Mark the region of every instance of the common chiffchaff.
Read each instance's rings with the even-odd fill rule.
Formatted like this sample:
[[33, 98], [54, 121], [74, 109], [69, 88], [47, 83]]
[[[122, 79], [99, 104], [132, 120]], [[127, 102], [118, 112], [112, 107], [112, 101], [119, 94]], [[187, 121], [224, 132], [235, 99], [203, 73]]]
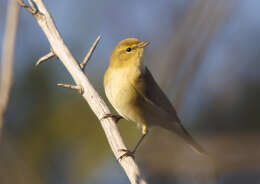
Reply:
[[143, 42], [134, 38], [129, 38], [122, 41], [116, 46], [111, 55], [109, 67], [108, 67], [104, 77], [104, 86], [106, 95], [112, 105], [121, 116], [113, 115], [106, 115], [104, 118], [110, 117], [119, 120], [121, 117], [136, 123], [140, 125], [142, 129], [142, 136], [135, 147], [133, 151], [125, 150], [120, 150], [126, 152], [118, 159], [121, 159], [126, 156], [133, 156], [138, 147], [150, 128], [154, 126], [158, 126], [164, 128], [173, 132], [182, 138], [195, 150], [200, 153], [205, 153], [202, 147], [194, 141], [194, 140], [181, 124], [174, 108], [166, 96], [155, 81], [152, 75], [143, 62], [144, 49], [150, 42]]

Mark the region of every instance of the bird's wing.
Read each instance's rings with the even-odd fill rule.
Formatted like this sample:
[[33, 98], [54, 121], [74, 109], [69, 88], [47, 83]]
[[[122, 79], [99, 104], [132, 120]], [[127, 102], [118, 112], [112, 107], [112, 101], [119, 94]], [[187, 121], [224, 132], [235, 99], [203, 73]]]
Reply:
[[196, 151], [203, 154], [207, 154], [206, 153], [202, 147], [195, 141], [189, 133], [183, 126], [180, 122], [180, 121], [177, 115], [176, 111], [167, 97], [157, 84], [149, 70], [146, 67], [144, 70], [136, 80], [134, 85], [132, 85], [138, 94], [144, 98], [145, 104], [146, 109], [150, 112], [150, 116], [154, 116], [149, 120], [153, 121], [157, 121], [156, 124], [174, 132], [181, 137]]
[[145, 98], [146, 98], [146, 100], [153, 104], [157, 107], [159, 108], [163, 111], [172, 115], [170, 116], [176, 118], [172, 120], [174, 120], [177, 122], [179, 122], [180, 121], [174, 108], [168, 98], [160, 88], [154, 79], [151, 73], [148, 69], [149, 68], [145, 68], [136, 81], [134, 86], [136, 91]]

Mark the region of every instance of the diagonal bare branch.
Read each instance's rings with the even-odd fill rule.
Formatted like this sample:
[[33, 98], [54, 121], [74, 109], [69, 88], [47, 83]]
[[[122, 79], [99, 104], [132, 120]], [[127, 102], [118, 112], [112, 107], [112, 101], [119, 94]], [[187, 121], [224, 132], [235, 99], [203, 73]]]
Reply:
[[[112, 114], [105, 103], [93, 87], [82, 70], [73, 56], [65, 44], [58, 31], [53, 21], [51, 16], [45, 6], [42, 0], [33, 0], [39, 12], [41, 12], [41, 17], [36, 14], [34, 16], [39, 25], [45, 34], [54, 52], [64, 65], [68, 71], [71, 75], [74, 81], [77, 86], [81, 86], [84, 91], [82, 95], [98, 118], [103, 128], [110, 146], [116, 158], [119, 158], [122, 153], [118, 150], [123, 149], [127, 149], [124, 143], [117, 127], [114, 120], [110, 118], [102, 119], [107, 114]], [[135, 162], [132, 157], [126, 157], [118, 162], [123, 168], [131, 183], [136, 184], [143, 184], [147, 183], [141, 173], [139, 168]]]

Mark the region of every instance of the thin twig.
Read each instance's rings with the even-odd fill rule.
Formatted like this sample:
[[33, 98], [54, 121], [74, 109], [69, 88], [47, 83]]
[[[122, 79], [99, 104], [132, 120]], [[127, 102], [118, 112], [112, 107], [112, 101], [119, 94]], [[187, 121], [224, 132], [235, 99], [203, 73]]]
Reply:
[[80, 65], [81, 68], [84, 72], [85, 67], [87, 63], [91, 57], [97, 45], [101, 38], [101, 35], [99, 35], [95, 41], [86, 55], [84, 59]]
[[[71, 75], [74, 81], [77, 86], [82, 86], [84, 92], [82, 95], [89, 105], [100, 121], [108, 140], [110, 146], [117, 160], [123, 153], [118, 150], [123, 149], [127, 149], [123, 141], [115, 122], [112, 118], [102, 119], [106, 114], [111, 114], [107, 106], [91, 84], [73, 56], [65, 44], [58, 31], [53, 21], [51, 16], [45, 6], [42, 0], [33, 0], [42, 16], [34, 15], [36, 20], [45, 34], [48, 40], [56, 55], [61, 61]], [[126, 173], [131, 183], [136, 184], [143, 184], [147, 183], [144, 178], [141, 174], [140, 170], [135, 162], [132, 157], [126, 157], [118, 162], [122, 166]]]
[[80, 86], [67, 84], [59, 83], [58, 82], [57, 86], [65, 88], [67, 88], [75, 90], [81, 94], [81, 96], [84, 92], [83, 88]]
[[19, 9], [20, 9], [16, 2], [14, 0], [10, 0], [8, 6], [5, 31], [3, 45], [2, 52], [2, 56], [1, 60], [2, 60], [1, 70], [0, 87], [0, 140], [1, 138], [3, 125], [4, 115], [6, 111], [9, 100], [11, 87], [12, 86], [13, 70], [13, 62], [15, 43], [19, 13]]
[[35, 66], [36, 67], [42, 63], [43, 62], [48, 60], [49, 59], [50, 59], [55, 56], [55, 53], [54, 53], [52, 48], [51, 48], [49, 53], [44, 56], [40, 58], [39, 59], [36, 63]]
[[[32, 6], [32, 8], [27, 5], [21, 0], [16, 0], [19, 5], [24, 8], [30, 13], [33, 15], [37, 14], [38, 11], [37, 10], [34, 6]], [[32, 1], [29, 1], [31, 5], [32, 5], [34, 4], [30, 2]]]

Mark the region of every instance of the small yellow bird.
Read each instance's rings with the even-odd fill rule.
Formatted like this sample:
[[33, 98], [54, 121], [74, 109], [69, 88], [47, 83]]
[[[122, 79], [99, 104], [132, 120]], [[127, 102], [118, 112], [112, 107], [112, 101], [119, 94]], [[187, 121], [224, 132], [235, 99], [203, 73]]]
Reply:
[[164, 128], [173, 132], [182, 138], [195, 150], [200, 153], [206, 154], [202, 147], [197, 143], [194, 140], [181, 124], [174, 108], [166, 96], [160, 88], [147, 68], [144, 64], [144, 49], [150, 42], [143, 42], [134, 38], [129, 38], [122, 41], [116, 46], [111, 55], [109, 67], [108, 67], [104, 77], [104, 85], [106, 96], [112, 105], [121, 116], [109, 114], [105, 115], [104, 118], [113, 118], [117, 121], [122, 118], [132, 121], [140, 125], [142, 129], [142, 136], [135, 147], [133, 151], [125, 150], [120, 150], [126, 152], [118, 159], [122, 159], [126, 156], [133, 156], [141, 142], [147, 134], [149, 129], [154, 126], [158, 126]]

